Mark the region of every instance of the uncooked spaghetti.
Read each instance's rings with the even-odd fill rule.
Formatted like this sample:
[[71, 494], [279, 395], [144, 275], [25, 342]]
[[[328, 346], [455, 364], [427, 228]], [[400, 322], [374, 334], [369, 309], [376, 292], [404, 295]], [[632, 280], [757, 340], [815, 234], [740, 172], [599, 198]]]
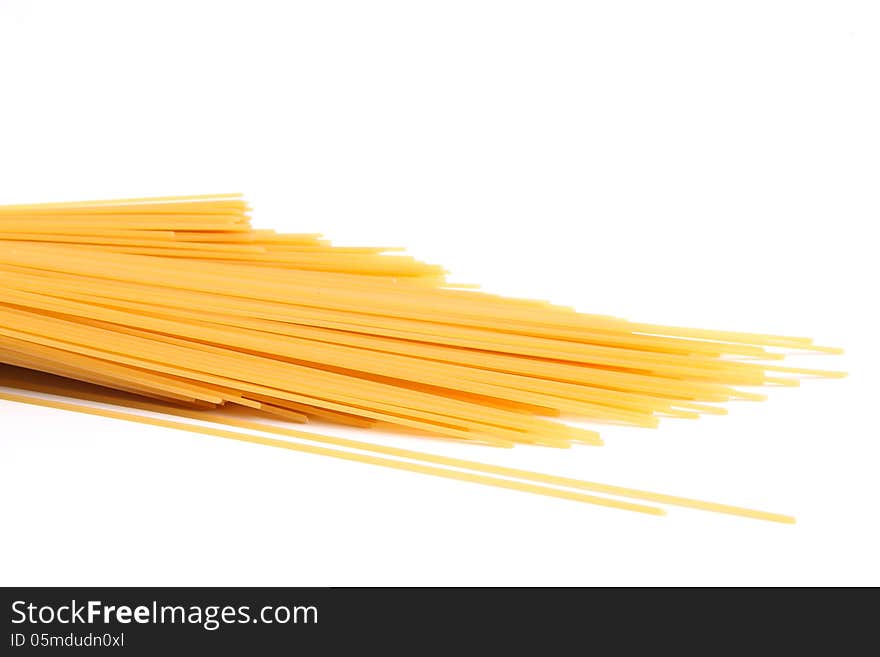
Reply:
[[[694, 419], [705, 413], [724, 414], [724, 401], [763, 398], [744, 386], [797, 385], [802, 376], [837, 377], [842, 373], [782, 366], [783, 354], [773, 349], [839, 353], [838, 349], [814, 345], [808, 338], [671, 327], [587, 314], [543, 302], [505, 298], [449, 284], [443, 269], [381, 247], [337, 247], [315, 234], [288, 235], [251, 228], [249, 206], [236, 194], [0, 207], [0, 362], [10, 365], [0, 384], [46, 393], [22, 372], [36, 371], [95, 386], [87, 392], [55, 382], [49, 392], [93, 402], [107, 402], [138, 409], [230, 424], [216, 409], [243, 406], [270, 417], [303, 423], [312, 418], [367, 428], [388, 425], [448, 439], [505, 447], [521, 444], [567, 447], [575, 443], [601, 445], [597, 428], [604, 423], [655, 427], [662, 418]], [[684, 499], [479, 464], [369, 445], [347, 445], [310, 433], [308, 440], [375, 452], [366, 462], [389, 467], [387, 456], [421, 460], [415, 471], [437, 475], [438, 466], [466, 467], [470, 480], [499, 486], [496, 475], [530, 482], [517, 489], [545, 494], [559, 486], [678, 505]], [[242, 440], [250, 434], [157, 419], [166, 426]], [[783, 521], [788, 517], [686, 500], [687, 506]], [[55, 401], [56, 408], [93, 413], [92, 406]], [[270, 424], [238, 423], [236, 429], [277, 432]], [[301, 450], [342, 458], [336, 449], [311, 446]], [[9, 401], [47, 401], [18, 394], [0, 397]], [[103, 411], [107, 417], [133, 419], [131, 412]], [[642, 504], [607, 504], [651, 513]], [[570, 425], [569, 417], [595, 425], [588, 429]], [[279, 446], [279, 437], [250, 441]]]

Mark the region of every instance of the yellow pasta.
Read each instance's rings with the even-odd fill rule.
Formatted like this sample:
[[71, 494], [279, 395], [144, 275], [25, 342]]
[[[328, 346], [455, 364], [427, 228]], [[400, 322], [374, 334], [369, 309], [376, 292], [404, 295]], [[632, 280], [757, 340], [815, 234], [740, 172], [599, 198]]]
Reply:
[[[151, 403], [184, 405], [201, 414], [223, 406], [249, 408], [266, 416], [301, 423], [311, 418], [366, 428], [388, 424], [446, 439], [505, 447], [526, 444], [560, 447], [603, 444], [598, 432], [570, 425], [569, 417], [591, 423], [656, 427], [662, 418], [695, 419], [705, 413], [724, 414], [727, 400], [764, 398], [741, 386], [796, 385], [804, 377], [837, 378], [843, 373], [780, 365], [786, 355], [774, 349], [840, 354], [837, 348], [814, 345], [809, 338], [658, 325], [581, 312], [540, 301], [505, 298], [447, 282], [445, 269], [378, 247], [338, 247], [314, 233], [288, 235], [251, 227], [250, 208], [239, 194], [182, 197], [144, 198], [0, 207], [0, 362], [153, 399]], [[584, 482], [519, 471], [516, 476], [536, 482], [584, 489]], [[731, 508], [685, 500], [687, 506], [729, 513]], [[477, 463], [480, 472], [514, 477], [514, 472]], [[653, 495], [648, 501], [680, 505], [683, 499]], [[623, 495], [629, 489], [596, 487], [597, 492]]]

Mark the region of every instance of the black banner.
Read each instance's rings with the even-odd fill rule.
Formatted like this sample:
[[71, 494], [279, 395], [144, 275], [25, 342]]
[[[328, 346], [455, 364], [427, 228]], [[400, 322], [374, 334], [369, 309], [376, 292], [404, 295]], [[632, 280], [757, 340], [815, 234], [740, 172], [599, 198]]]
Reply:
[[[346, 654], [352, 651], [405, 651], [410, 654], [443, 650], [467, 655], [478, 648], [492, 655], [503, 646], [544, 654], [592, 651], [606, 645], [628, 654], [640, 649], [700, 647], [705, 637], [713, 637], [721, 645], [751, 647], [758, 636], [762, 648], [790, 646], [794, 638], [830, 626], [831, 614], [823, 612], [822, 625], [810, 623], [791, 591], [723, 592], [702, 590], [616, 589], [380, 589], [207, 588], [201, 589], [123, 588], [31, 589], [0, 589], [4, 633], [0, 647], [0, 655], [25, 655], [40, 651], [95, 651], [105, 654], [204, 653], [215, 650], [225, 654]], [[854, 638], [859, 615], [854, 615], [846, 638]], [[713, 654], [717, 646], [703, 645], [706, 654]]]

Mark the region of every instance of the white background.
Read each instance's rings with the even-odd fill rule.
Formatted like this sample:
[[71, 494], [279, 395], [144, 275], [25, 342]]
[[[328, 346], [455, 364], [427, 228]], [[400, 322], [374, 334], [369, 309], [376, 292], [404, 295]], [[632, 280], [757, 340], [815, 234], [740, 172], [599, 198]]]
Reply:
[[799, 358], [796, 362], [850, 371], [846, 381], [806, 381], [801, 389], [772, 391], [769, 403], [733, 403], [730, 416], [665, 422], [659, 430], [605, 429], [605, 448], [496, 450], [388, 436], [387, 442], [607, 482], [795, 513], [800, 524], [784, 526], [682, 510], [660, 519], [173, 432], [0, 402], [0, 585], [400, 585], [879, 584], [877, 368], [877, 233], [880, 206], [880, 23], [875, 2], [255, 2], [0, 1], [0, 203], [243, 190], [253, 202], [259, 226], [324, 233], [346, 244], [404, 244], [417, 256], [448, 265], [460, 281], [481, 282], [492, 291], [542, 298], [642, 321], [805, 335], [848, 349], [846, 357]]

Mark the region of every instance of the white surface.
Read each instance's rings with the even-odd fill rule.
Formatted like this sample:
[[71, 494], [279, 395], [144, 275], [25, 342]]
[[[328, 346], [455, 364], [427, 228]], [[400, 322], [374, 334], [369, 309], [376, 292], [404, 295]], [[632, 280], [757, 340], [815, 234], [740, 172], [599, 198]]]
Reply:
[[167, 431], [0, 403], [0, 585], [196, 585], [879, 584], [877, 376], [877, 222], [880, 209], [880, 23], [874, 2], [180, 2], [1, 2], [0, 10], [0, 203], [243, 190], [255, 204], [257, 224], [299, 231], [321, 231], [345, 243], [400, 244], [493, 291], [539, 297], [643, 321], [807, 335], [849, 349], [846, 357], [796, 360], [852, 372], [848, 380], [806, 382], [800, 390], [776, 390], [767, 404], [734, 404], [729, 417], [666, 421], [660, 430], [605, 430], [606, 448], [494, 450], [391, 437], [390, 442], [608, 482], [794, 513], [800, 524], [791, 527], [681, 510], [654, 518]]

